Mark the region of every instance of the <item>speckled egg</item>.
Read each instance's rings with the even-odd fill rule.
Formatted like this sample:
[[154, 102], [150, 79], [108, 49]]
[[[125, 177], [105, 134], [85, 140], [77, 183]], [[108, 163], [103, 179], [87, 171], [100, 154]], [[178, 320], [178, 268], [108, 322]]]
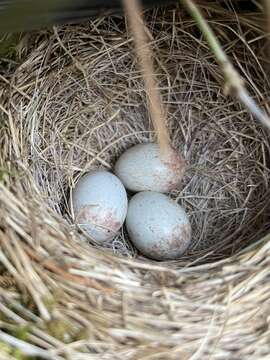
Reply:
[[185, 211], [182, 207], [165, 195], [160, 193], [147, 191], [136, 194], [130, 201], [126, 221], [126, 227], [131, 240], [135, 247], [145, 256], [157, 260], [169, 260], [178, 259], [187, 249], [191, 241], [191, 226], [187, 215]]
[[177, 188], [183, 177], [185, 169], [185, 163], [181, 156], [175, 150], [171, 149], [169, 151], [165, 156], [160, 153], [159, 145], [154, 143], [147, 143], [143, 144], [139, 144], [132, 147], [122, 154], [116, 163], [115, 168], [115, 173], [121, 180], [126, 188], [134, 192], [144, 191], [148, 190], [165, 193], [173, 189]]
[[96, 170], [88, 173], [80, 178], [72, 192], [72, 204], [74, 215], [74, 219], [76, 224], [89, 234], [92, 239], [99, 243], [107, 242], [113, 239], [123, 224], [127, 213], [127, 206], [128, 204], [126, 191], [120, 180], [110, 172], [102, 170]]

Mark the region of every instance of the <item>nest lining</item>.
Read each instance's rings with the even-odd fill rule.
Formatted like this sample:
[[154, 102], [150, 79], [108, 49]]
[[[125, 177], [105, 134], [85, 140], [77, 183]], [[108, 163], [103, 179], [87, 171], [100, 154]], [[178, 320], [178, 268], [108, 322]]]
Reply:
[[[61, 28], [42, 41], [39, 46], [20, 67], [14, 77], [15, 86], [24, 92], [10, 99], [16, 128], [20, 123], [26, 161], [39, 192], [51, 208], [70, 222], [70, 227], [74, 228], [68, 206], [68, 189], [74, 185], [74, 178], [84, 172], [94, 168], [112, 169], [115, 162], [122, 152], [134, 144], [151, 141], [155, 139], [148, 117], [146, 101], [142, 79], [135, 60], [132, 41], [125, 31], [124, 24], [117, 18], [112, 18], [100, 24], [66, 27]], [[193, 231], [192, 245], [184, 258], [192, 261], [201, 257], [216, 259], [231, 255], [266, 234], [269, 228], [267, 208], [268, 204], [269, 152], [268, 136], [252, 118], [231, 99], [225, 98], [215, 80], [221, 78], [220, 70], [213, 62], [205, 45], [194, 36], [188, 23], [170, 23], [171, 17], [169, 13], [164, 23], [157, 18], [151, 27], [153, 35], [152, 45], [156, 55], [156, 68], [163, 98], [168, 114], [168, 124], [173, 146], [183, 154], [189, 166], [181, 188], [172, 192], [170, 196], [181, 204], [189, 214]], [[251, 49], [240, 45], [231, 49], [231, 56], [236, 56], [245, 73], [257, 70], [258, 66]], [[131, 256], [136, 253], [123, 230], [111, 245], [114, 250]], [[256, 91], [264, 91], [264, 74], [257, 71]], [[185, 26], [189, 26], [189, 34], [185, 30]]]

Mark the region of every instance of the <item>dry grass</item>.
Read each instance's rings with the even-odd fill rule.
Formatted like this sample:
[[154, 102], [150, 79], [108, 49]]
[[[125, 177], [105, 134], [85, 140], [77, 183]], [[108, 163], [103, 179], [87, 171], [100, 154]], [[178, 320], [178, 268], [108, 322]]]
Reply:
[[[0, 356], [2, 342], [13, 345], [14, 340], [22, 351], [34, 355], [41, 349], [43, 358], [60, 359], [265, 359], [269, 354], [269, 267], [270, 263], [269, 228], [269, 160], [270, 148], [269, 135], [232, 99], [226, 99], [221, 90], [222, 74], [192, 21], [180, 12], [159, 10], [148, 13], [147, 20], [156, 54], [156, 65], [161, 91], [167, 111], [169, 129], [173, 144], [187, 159], [189, 166], [182, 189], [170, 193], [189, 212], [193, 231], [193, 244], [187, 255], [178, 262], [161, 263], [150, 261], [137, 255], [124, 232], [115, 239], [111, 249], [100, 249], [88, 243], [72, 224], [68, 207], [68, 189], [73, 185], [77, 175], [94, 167], [112, 168], [117, 157], [130, 145], [155, 139], [147, 116], [146, 99], [141, 76], [135, 63], [132, 42], [120, 17], [100, 19], [82, 25], [61, 27], [40, 35], [26, 60], [4, 83], [1, 107], [6, 114], [1, 126], [0, 240], [1, 244], [0, 261], [0, 299]], [[212, 4], [210, 21], [229, 55], [246, 80], [248, 87], [258, 102], [265, 106], [270, 90], [267, 71], [268, 61], [264, 51], [264, 33], [258, 21], [260, 13], [238, 15]], [[14, 329], [15, 324], [27, 332], [26, 336], [18, 336]]]

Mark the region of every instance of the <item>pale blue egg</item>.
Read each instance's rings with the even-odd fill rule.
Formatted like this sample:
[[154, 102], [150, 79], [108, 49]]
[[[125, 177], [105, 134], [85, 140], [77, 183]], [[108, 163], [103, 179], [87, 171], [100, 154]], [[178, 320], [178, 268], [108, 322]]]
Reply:
[[123, 224], [126, 217], [128, 201], [126, 191], [120, 180], [113, 174], [104, 170], [94, 170], [96, 171], [91, 171], [79, 179], [72, 193], [72, 205], [74, 213], [74, 220], [77, 225], [87, 232], [92, 239], [99, 243], [107, 242], [111, 240], [116, 236]]
[[150, 258], [158, 260], [170, 260], [177, 259], [183, 255], [187, 249], [191, 241], [191, 228], [188, 216], [183, 208], [164, 194], [147, 191], [136, 194], [129, 202], [126, 224], [127, 230], [131, 240], [134, 245], [141, 253]]
[[161, 155], [159, 145], [154, 143], [146, 143], [133, 146], [122, 154], [116, 163], [115, 168], [115, 173], [123, 183], [126, 188], [134, 192], [145, 191], [150, 190], [165, 193], [178, 187], [183, 177], [185, 169], [185, 163], [181, 156], [176, 151], [172, 149], [167, 153], [165, 157]]

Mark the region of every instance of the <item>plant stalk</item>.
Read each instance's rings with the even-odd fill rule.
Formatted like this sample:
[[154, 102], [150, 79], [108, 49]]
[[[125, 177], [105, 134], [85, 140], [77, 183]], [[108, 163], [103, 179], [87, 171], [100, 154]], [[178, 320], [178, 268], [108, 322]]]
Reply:
[[230, 95], [236, 97], [254, 116], [260, 122], [270, 130], [270, 119], [268, 115], [262, 110], [260, 108], [255, 101], [250, 95], [244, 85], [244, 81], [243, 80], [228, 58], [215, 34], [203, 16], [199, 8], [193, 0], [179, 0], [194, 20], [204, 36], [210, 48], [215, 56], [217, 61], [221, 67], [224, 75], [225, 82], [224, 87], [224, 91], [225, 95]]

